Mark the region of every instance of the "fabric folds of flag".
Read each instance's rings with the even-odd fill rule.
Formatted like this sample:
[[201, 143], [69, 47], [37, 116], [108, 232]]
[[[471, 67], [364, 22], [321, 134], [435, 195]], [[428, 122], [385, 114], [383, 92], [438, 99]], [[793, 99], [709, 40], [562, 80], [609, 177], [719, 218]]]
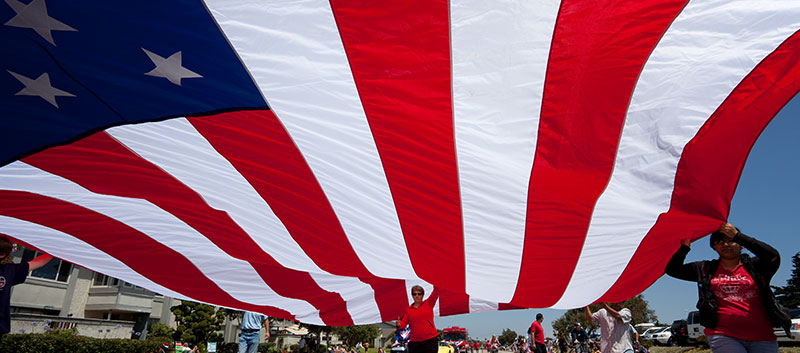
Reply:
[[396, 319], [410, 302], [409, 287], [419, 284], [442, 291], [435, 312], [439, 315], [533, 307], [573, 308], [599, 301], [622, 301], [641, 292], [656, 280], [682, 237], [701, 238], [724, 221], [746, 158], [762, 129], [800, 89], [800, 4], [795, 2], [649, 0], [633, 1], [384, 1], [320, 0], [253, 2], [230, 0], [106, 3], [5, 0], [0, 6], [1, 84], [0, 232], [70, 262], [170, 296], [317, 324], [352, 325]]

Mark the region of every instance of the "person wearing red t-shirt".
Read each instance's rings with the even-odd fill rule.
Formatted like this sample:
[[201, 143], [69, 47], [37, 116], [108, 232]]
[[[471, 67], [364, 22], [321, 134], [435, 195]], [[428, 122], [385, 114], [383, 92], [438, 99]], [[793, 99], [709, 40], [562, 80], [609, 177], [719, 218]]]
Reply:
[[428, 299], [423, 301], [424, 295], [424, 289], [418, 285], [414, 285], [411, 290], [413, 302], [407, 309], [405, 313], [396, 323], [398, 329], [405, 328], [408, 324], [410, 327], [410, 336], [408, 345], [409, 353], [438, 353], [438, 332], [434, 324], [433, 315], [433, 308], [438, 299], [439, 293], [435, 287]]
[[533, 339], [531, 343], [533, 346], [533, 353], [545, 353], [547, 352], [545, 344], [544, 333], [541, 324], [543, 321], [543, 316], [541, 313], [537, 313], [536, 318], [529, 329], [529, 333], [530, 333]]
[[[681, 246], [668, 263], [665, 272], [672, 277], [698, 283], [700, 297], [697, 306], [700, 311], [701, 324], [705, 327], [705, 334], [714, 353], [743, 352], [778, 353], [778, 345], [772, 327], [783, 327], [788, 336], [791, 321], [777, 303], [769, 286], [769, 282], [780, 266], [780, 257], [778, 251], [765, 243], [743, 234], [731, 224], [725, 222], [710, 238], [710, 245], [719, 255], [718, 259], [710, 261], [701, 261], [684, 264], [685, 258], [689, 251], [691, 243], [690, 239], [681, 239]], [[755, 257], [740, 253], [743, 247], [751, 251]]]

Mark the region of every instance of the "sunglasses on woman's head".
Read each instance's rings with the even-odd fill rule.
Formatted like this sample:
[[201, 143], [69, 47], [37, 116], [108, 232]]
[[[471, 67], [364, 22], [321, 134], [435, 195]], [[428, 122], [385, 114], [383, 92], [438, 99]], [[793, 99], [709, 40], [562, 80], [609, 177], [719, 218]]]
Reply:
[[412, 292], [412, 296], [422, 296], [423, 294], [424, 293], [416, 292]]

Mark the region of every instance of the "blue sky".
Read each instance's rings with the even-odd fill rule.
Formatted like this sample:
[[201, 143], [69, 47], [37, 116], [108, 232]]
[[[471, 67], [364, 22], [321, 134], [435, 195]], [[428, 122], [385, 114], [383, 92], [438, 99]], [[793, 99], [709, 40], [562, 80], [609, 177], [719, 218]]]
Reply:
[[[732, 202], [729, 221], [746, 233], [768, 243], [780, 251], [782, 264], [771, 285], [785, 285], [792, 268], [791, 257], [800, 250], [799, 232], [800, 226], [795, 220], [800, 220], [800, 135], [800, 95], [798, 95], [775, 117], [759, 138], [751, 152]], [[511, 311], [479, 313], [436, 318], [435, 323], [439, 329], [456, 325], [468, 328], [471, 337], [486, 338], [499, 333], [506, 327], [523, 334], [530, 325], [536, 313], [541, 312], [545, 318], [544, 325], [546, 335], [552, 336], [551, 323], [563, 314], [565, 310], [543, 309], [530, 309]], [[661, 323], [670, 323], [674, 320], [684, 318], [689, 311], [693, 310], [697, 299], [696, 284], [663, 276], [642, 294], [654, 311]], [[693, 245], [687, 261], [715, 258], [717, 254], [708, 246], [707, 238], [702, 238]]]

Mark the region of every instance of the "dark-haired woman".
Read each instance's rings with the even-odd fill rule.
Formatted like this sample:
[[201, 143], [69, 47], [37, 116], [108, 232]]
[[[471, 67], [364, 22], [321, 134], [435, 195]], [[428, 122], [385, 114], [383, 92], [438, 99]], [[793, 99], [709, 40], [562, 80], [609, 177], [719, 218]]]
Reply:
[[[684, 264], [684, 260], [690, 249], [690, 239], [681, 239], [681, 248], [673, 255], [666, 268], [666, 274], [679, 279], [697, 282], [700, 296], [697, 306], [700, 311], [700, 320], [705, 328], [705, 334], [714, 353], [755, 353], [778, 353], [778, 347], [772, 326], [782, 327], [789, 333], [790, 320], [777, 303], [769, 286], [770, 280], [780, 266], [780, 257], [778, 251], [772, 247], [742, 233], [731, 224], [725, 223], [715, 232], [711, 234], [710, 245], [719, 254], [719, 258], [711, 261], [700, 261]], [[755, 257], [740, 253], [743, 247], [754, 253]]]

